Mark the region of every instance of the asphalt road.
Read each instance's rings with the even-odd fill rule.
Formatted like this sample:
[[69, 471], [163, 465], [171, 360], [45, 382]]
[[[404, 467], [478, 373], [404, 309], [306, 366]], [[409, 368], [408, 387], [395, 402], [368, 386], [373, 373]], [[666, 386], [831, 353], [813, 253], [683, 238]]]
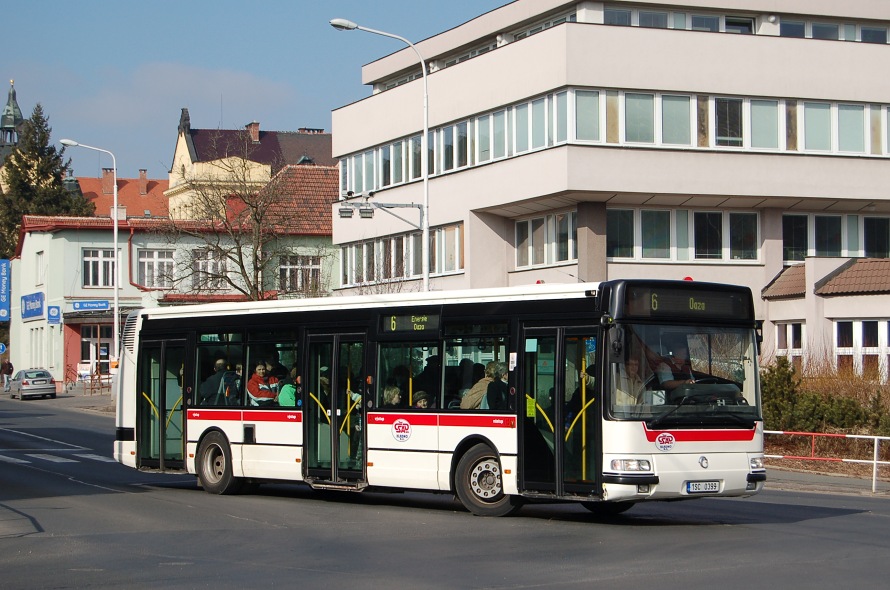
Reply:
[[108, 398], [61, 397], [56, 400], [21, 401], [0, 399], [0, 478], [0, 588], [156, 588], [299, 586], [367, 588], [613, 588], [618, 584], [629, 587], [742, 589], [764, 584], [777, 588], [885, 588], [890, 571], [890, 502], [887, 493], [873, 495], [852, 484], [815, 493], [794, 488], [807, 482], [789, 481], [785, 490], [770, 489], [750, 499], [715, 499], [639, 505], [621, 517], [601, 521], [576, 504], [525, 506], [514, 518], [486, 519], [472, 516], [448, 495], [316, 492], [299, 485], [263, 485], [256, 495], [220, 497], [201, 492], [192, 476], [143, 474], [108, 461], [113, 423]]

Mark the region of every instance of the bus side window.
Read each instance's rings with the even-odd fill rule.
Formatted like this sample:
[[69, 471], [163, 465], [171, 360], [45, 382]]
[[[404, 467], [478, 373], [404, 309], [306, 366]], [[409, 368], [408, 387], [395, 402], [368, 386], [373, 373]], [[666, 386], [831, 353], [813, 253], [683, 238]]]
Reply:
[[379, 361], [375, 407], [382, 409], [404, 409], [417, 407], [418, 402], [417, 396], [426, 400], [427, 408], [439, 407], [439, 385], [441, 378], [439, 367], [438, 342], [412, 342], [410, 343], [388, 343], [380, 345], [378, 357]]

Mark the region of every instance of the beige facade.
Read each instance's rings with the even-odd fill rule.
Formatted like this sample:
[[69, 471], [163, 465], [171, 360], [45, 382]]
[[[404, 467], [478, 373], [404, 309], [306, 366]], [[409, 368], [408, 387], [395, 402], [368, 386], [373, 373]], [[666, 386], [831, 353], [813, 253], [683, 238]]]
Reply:
[[[433, 165], [429, 187], [432, 289], [489, 287], [532, 283], [643, 277], [728, 282], [749, 286], [754, 291], [758, 316], [765, 321], [766, 352], [784, 354], [777, 331], [790, 319], [805, 325], [806, 349], [834, 350], [837, 323], [851, 319], [880, 322], [881, 348], [890, 353], [890, 300], [886, 294], [820, 298], [811, 293], [794, 301], [761, 300], [760, 293], [786, 266], [806, 262], [811, 283], [820, 281], [853, 257], [890, 257], [890, 199], [884, 189], [890, 168], [890, 81], [877, 66], [889, 58], [890, 4], [881, 1], [777, 0], [606, 2], [518, 0], [416, 44], [429, 66], [428, 86]], [[416, 54], [408, 48], [366, 64], [361, 79], [373, 89], [369, 97], [333, 111], [333, 150], [341, 165], [341, 196], [394, 204], [423, 203], [423, 185], [419, 168], [419, 135], [423, 126], [423, 83]], [[341, 245], [343, 290], [386, 288], [395, 280], [420, 289], [419, 236], [409, 209], [404, 221], [380, 213], [372, 219], [339, 218], [334, 206], [334, 243]]]

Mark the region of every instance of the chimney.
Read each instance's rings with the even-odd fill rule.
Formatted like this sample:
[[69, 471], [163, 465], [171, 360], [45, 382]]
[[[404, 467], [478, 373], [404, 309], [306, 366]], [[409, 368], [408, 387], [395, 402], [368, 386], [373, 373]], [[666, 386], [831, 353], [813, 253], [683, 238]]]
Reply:
[[147, 169], [139, 169], [139, 194], [145, 196], [143, 195], [147, 195]]
[[102, 190], [103, 194], [113, 194], [114, 188], [114, 172], [113, 168], [102, 168]]
[[259, 143], [259, 128], [260, 124], [256, 120], [246, 125], [246, 127], [250, 135], [251, 141], [255, 143]]

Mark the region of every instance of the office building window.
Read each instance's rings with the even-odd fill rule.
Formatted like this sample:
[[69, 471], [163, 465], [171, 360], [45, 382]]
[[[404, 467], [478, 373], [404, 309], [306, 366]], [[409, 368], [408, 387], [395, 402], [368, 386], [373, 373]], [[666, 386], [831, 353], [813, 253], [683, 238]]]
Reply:
[[811, 28], [811, 37], [814, 39], [835, 40], [839, 40], [839, 27], [837, 24], [821, 23], [812, 23]]
[[860, 29], [860, 38], [863, 43], [868, 43], [887, 44], [888, 38], [887, 29], [884, 27], [880, 27], [862, 26]]
[[577, 229], [575, 212], [565, 212], [520, 221], [516, 222], [516, 264], [517, 268], [566, 262], [577, 259], [576, 239]]
[[634, 210], [609, 209], [607, 212], [607, 257], [618, 258], [634, 258]]
[[640, 27], [651, 28], [667, 28], [668, 24], [668, 13], [664, 12], [658, 12], [646, 11], [640, 10], [638, 16]]
[[693, 216], [694, 249], [696, 260], [718, 260], [723, 258], [723, 239], [722, 212], [695, 212]]
[[780, 37], [804, 38], [806, 35], [806, 23], [799, 21], [791, 21], [782, 19], [780, 26]]
[[640, 210], [640, 216], [642, 259], [669, 259], [671, 255], [670, 247], [671, 243], [670, 236], [671, 218], [670, 211], [664, 210]]
[[579, 90], [575, 92], [575, 110], [576, 132], [576, 139], [581, 140], [600, 141], [600, 93], [596, 91]]
[[692, 15], [692, 31], [720, 32], [720, 17], [707, 15]]
[[890, 257], [890, 219], [886, 218], [868, 217], [863, 218], [864, 248], [864, 254], [866, 257], [879, 258], [885, 258]]
[[827, 103], [816, 103], [804, 102], [804, 144], [806, 150], [810, 150], [827, 151], [831, 150], [832, 139], [831, 132], [831, 105]]
[[832, 257], [841, 256], [842, 240], [842, 220], [841, 216], [829, 216], [815, 215], [814, 220], [815, 256]]
[[626, 142], [654, 143], [654, 95], [647, 94], [625, 93], [625, 138]]
[[808, 215], [783, 215], [783, 261], [803, 261], [807, 255], [808, 249]]
[[838, 150], [844, 152], [865, 153], [865, 107], [861, 105], [840, 104], [838, 107]]
[[730, 98], [716, 98], [715, 103], [716, 145], [720, 146], [737, 147], [743, 147], [742, 120], [742, 111], [743, 103], [742, 99]]
[[678, 96], [666, 95], [662, 97], [662, 144], [691, 145], [691, 101], [689, 96]]
[[631, 10], [623, 10], [606, 8], [604, 12], [604, 24], [610, 25], [627, 26], [631, 25]]
[[778, 101], [770, 100], [750, 100], [751, 120], [751, 148], [779, 149], [779, 114]]

